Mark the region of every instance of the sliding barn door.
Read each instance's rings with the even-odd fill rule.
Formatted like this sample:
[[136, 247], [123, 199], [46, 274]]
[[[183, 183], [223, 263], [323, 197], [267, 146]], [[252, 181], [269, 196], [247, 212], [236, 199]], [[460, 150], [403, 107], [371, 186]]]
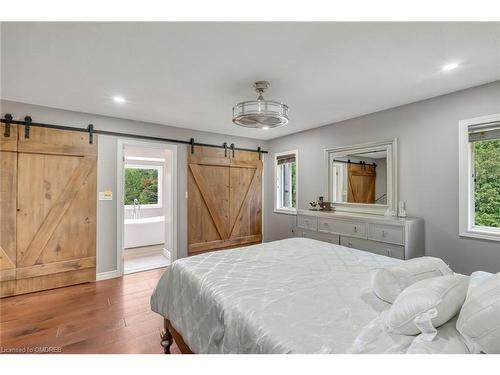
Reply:
[[17, 255], [16, 250], [16, 211], [17, 189], [17, 125], [11, 125], [10, 132], [10, 136], [5, 137], [5, 126], [3, 123], [0, 130], [0, 224], [0, 282], [15, 280], [15, 272]]
[[231, 153], [230, 180], [230, 224], [229, 239], [239, 241], [243, 244], [262, 241], [262, 162], [259, 158], [259, 154], [254, 152], [242, 151], [235, 151], [234, 158]]
[[24, 126], [19, 126], [17, 149], [17, 176], [16, 243], [17, 241], [15, 280], [10, 280], [2, 283], [2, 296], [18, 294], [75, 284], [95, 280], [96, 216], [96, 136], [93, 144], [89, 144], [88, 134], [70, 131], [31, 127], [29, 138], [24, 137]]
[[262, 238], [262, 163], [256, 152], [235, 151], [233, 156], [233, 151], [206, 147], [196, 147], [193, 154], [189, 151], [188, 162], [188, 254], [192, 254], [224, 248], [247, 245], [261, 242]]
[[348, 202], [355, 203], [375, 203], [375, 190], [376, 172], [376, 168], [374, 165], [360, 164], [348, 164]]

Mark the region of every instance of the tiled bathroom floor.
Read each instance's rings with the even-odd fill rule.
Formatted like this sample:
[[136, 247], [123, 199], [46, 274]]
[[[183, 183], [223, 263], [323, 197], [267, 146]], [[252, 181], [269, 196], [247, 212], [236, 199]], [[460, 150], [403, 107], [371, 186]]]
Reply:
[[170, 263], [170, 258], [163, 253], [164, 244], [143, 247], [124, 249], [124, 273], [127, 274], [157, 268], [168, 266]]

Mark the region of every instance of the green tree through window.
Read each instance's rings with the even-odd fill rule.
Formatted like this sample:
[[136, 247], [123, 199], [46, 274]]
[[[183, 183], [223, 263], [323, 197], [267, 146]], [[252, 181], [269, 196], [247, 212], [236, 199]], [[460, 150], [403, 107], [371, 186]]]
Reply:
[[158, 169], [125, 168], [125, 198], [124, 196], [125, 205], [133, 205], [134, 199], [138, 199], [140, 205], [152, 204], [158, 204]]
[[474, 154], [474, 169], [475, 187], [474, 192], [475, 214], [475, 225], [500, 228], [500, 138], [493, 140], [489, 140], [474, 142], [473, 146]]

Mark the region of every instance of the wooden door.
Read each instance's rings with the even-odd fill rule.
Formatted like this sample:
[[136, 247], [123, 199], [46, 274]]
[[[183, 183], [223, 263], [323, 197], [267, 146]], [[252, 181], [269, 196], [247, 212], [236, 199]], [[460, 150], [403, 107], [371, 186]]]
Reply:
[[375, 203], [375, 188], [376, 170], [374, 165], [358, 164], [348, 164], [348, 202], [357, 203]]
[[232, 151], [205, 147], [196, 147], [193, 155], [189, 149], [188, 162], [188, 254], [194, 254], [199, 252], [258, 243], [262, 241], [261, 217], [262, 209], [262, 163], [259, 159], [257, 153], [242, 151], [234, 151], [234, 157]]
[[11, 125], [10, 134], [9, 138], [5, 136], [5, 125], [1, 123], [0, 134], [0, 234], [0, 282], [15, 280], [16, 257], [17, 259], [16, 246], [16, 210], [17, 188], [17, 125]]
[[244, 244], [262, 241], [262, 162], [259, 158], [258, 153], [245, 151], [235, 151], [234, 158], [231, 153], [230, 176], [230, 223], [229, 238], [232, 240], [239, 240]]
[[16, 268], [15, 279], [3, 282], [1, 288], [1, 296], [12, 295], [75, 284], [95, 280], [96, 222], [96, 175], [97, 137], [94, 135], [94, 143], [90, 144], [86, 133], [31, 127], [29, 139], [24, 137], [24, 126], [19, 126], [17, 150], [17, 213], [16, 217], [17, 235]]

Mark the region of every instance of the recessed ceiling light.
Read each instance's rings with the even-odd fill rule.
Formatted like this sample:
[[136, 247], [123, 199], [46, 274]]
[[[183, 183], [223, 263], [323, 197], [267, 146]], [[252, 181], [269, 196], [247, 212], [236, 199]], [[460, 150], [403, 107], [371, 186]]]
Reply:
[[263, 126], [262, 129], [264, 130], [268, 130], [269, 128], [269, 126]]
[[120, 96], [114, 96], [113, 99], [114, 102], [119, 103], [125, 103], [126, 101], [126, 99], [124, 97]]
[[448, 71], [456, 69], [459, 65], [459, 63], [448, 63], [450, 64], [446, 64], [442, 66], [442, 71]]

